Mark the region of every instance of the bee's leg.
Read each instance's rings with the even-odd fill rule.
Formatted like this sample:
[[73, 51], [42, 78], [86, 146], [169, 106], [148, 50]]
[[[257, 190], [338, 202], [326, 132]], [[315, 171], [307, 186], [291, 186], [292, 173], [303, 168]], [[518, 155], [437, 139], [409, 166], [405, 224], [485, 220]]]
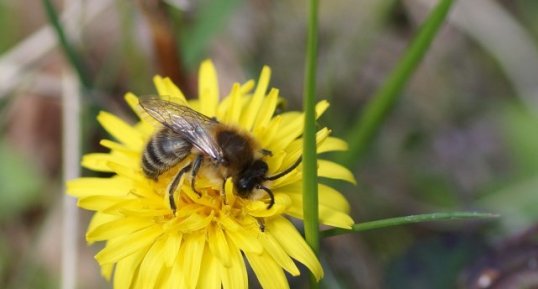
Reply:
[[179, 170], [177, 174], [175, 176], [172, 182], [169, 186], [168, 191], [170, 206], [173, 211], [173, 212], [175, 216], [176, 209], [177, 209], [174, 198], [174, 193], [184, 173], [191, 169], [191, 165], [190, 164]]
[[191, 187], [194, 192], [200, 197], [201, 197], [201, 193], [196, 189], [195, 184], [196, 176], [200, 168], [202, 163], [203, 157], [202, 155], [198, 155], [194, 162], [193, 161], [193, 166], [191, 174], [192, 176]]
[[258, 217], [256, 219], [259, 225], [259, 228], [261, 232], [265, 232], [265, 222], [264, 218]]
[[267, 205], [267, 209], [272, 209], [270, 208], [274, 205], [275, 201], [274, 195], [272, 191], [268, 188], [262, 185], [257, 185], [256, 188], [259, 189], [264, 190], [270, 197], [270, 202], [268, 206]]
[[260, 152], [263, 156], [271, 156], [273, 155], [271, 151], [266, 149], [261, 149]]

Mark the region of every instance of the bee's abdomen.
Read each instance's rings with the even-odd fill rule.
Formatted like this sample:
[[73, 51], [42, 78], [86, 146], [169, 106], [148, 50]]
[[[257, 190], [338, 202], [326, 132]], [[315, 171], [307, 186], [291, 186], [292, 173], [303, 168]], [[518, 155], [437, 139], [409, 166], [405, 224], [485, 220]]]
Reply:
[[160, 175], [187, 157], [192, 148], [191, 143], [181, 136], [168, 129], [163, 129], [153, 136], [148, 143], [142, 157], [142, 168], [145, 175], [150, 178], [155, 179]]

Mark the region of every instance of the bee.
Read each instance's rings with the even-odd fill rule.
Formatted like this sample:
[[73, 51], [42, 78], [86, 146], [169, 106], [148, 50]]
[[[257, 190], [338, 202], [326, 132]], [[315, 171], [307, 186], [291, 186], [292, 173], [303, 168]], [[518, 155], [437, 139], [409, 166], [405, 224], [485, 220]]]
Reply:
[[146, 177], [155, 180], [163, 173], [169, 170], [189, 156], [194, 155], [193, 161], [178, 171], [167, 189], [171, 209], [175, 212], [177, 208], [173, 195], [183, 175], [190, 172], [192, 178], [191, 187], [194, 192], [201, 196], [195, 185], [196, 177], [203, 162], [210, 161], [222, 179], [223, 192], [225, 182], [230, 176], [236, 192], [239, 197], [248, 199], [252, 196], [255, 190], [261, 190], [267, 193], [271, 199], [266, 209], [271, 209], [275, 201], [273, 192], [263, 182], [279, 179], [292, 171], [301, 163], [301, 157], [290, 167], [272, 176], [267, 175], [269, 168], [263, 157], [269, 157], [273, 154], [268, 150], [259, 148], [256, 141], [249, 133], [219, 122], [216, 118], [210, 118], [186, 106], [156, 97], [151, 96], [139, 98], [139, 103], [143, 110], [163, 126], [160, 130], [155, 133], [148, 142], [142, 156], [142, 169]]

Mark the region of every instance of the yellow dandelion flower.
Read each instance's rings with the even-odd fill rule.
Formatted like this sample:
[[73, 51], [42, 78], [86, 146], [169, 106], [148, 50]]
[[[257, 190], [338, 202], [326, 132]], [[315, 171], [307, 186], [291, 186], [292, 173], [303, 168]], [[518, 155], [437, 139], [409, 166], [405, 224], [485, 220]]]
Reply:
[[[132, 126], [108, 112], [101, 112], [97, 120], [114, 139], [100, 141], [110, 152], [84, 155], [82, 166], [95, 171], [114, 173], [110, 178], [85, 177], [68, 182], [68, 193], [77, 198], [79, 207], [95, 212], [86, 235], [87, 242], [105, 241], [107, 245], [95, 256], [106, 279], [113, 277], [114, 288], [205, 288], [248, 289], [246, 262], [251, 267], [263, 288], [268, 289], [289, 288], [285, 272], [293, 276], [300, 274], [296, 261], [305, 265], [319, 280], [323, 275], [323, 270], [315, 255], [287, 217], [302, 219], [302, 167], [292, 167], [301, 158], [303, 115], [300, 111], [274, 114], [279, 102], [278, 89], [272, 89], [267, 93], [271, 69], [263, 68], [257, 86], [254, 81], [234, 85], [229, 94], [220, 101], [215, 68], [209, 60], [201, 64], [199, 75], [199, 99], [188, 101], [170, 79], [157, 76], [154, 80], [159, 96], [165, 96], [170, 101], [192, 109], [228, 127], [233, 127], [250, 138], [267, 153], [258, 156], [267, 166], [267, 176], [273, 176], [291, 167], [291, 171], [275, 179], [263, 179], [263, 186], [274, 194], [274, 199], [262, 189], [253, 189], [256, 193], [240, 196], [232, 176], [223, 181], [218, 175], [221, 164], [213, 162], [207, 154], [196, 176], [186, 174], [177, 181], [177, 190], [169, 189], [179, 170], [193, 163], [197, 154], [195, 149], [177, 163], [171, 164], [154, 179], [148, 178], [142, 167], [142, 159], [148, 143], [159, 129], [154, 119], [143, 116], [137, 96], [127, 93], [126, 100], [142, 120]], [[347, 213], [350, 206], [339, 192], [328, 186], [319, 183], [319, 217], [322, 224], [349, 229], [353, 221]], [[354, 182], [352, 174], [342, 166], [326, 160], [318, 160], [318, 176]], [[347, 149], [346, 143], [330, 135], [330, 129], [324, 128], [317, 132], [318, 153]], [[328, 108], [328, 102], [320, 101], [316, 108], [318, 117]], [[193, 191], [192, 181], [197, 181]]]

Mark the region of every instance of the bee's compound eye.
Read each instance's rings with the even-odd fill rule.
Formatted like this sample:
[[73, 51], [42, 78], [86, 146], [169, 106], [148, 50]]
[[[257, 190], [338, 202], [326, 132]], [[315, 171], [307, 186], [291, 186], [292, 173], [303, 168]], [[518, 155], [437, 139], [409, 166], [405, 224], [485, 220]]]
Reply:
[[244, 178], [240, 178], [238, 182], [237, 183], [237, 187], [238, 191], [244, 191], [249, 190], [250, 183], [248, 179]]
[[217, 159], [216, 162], [221, 165], [226, 166], [228, 166], [230, 162], [225, 158], [220, 158], [222, 159]]

